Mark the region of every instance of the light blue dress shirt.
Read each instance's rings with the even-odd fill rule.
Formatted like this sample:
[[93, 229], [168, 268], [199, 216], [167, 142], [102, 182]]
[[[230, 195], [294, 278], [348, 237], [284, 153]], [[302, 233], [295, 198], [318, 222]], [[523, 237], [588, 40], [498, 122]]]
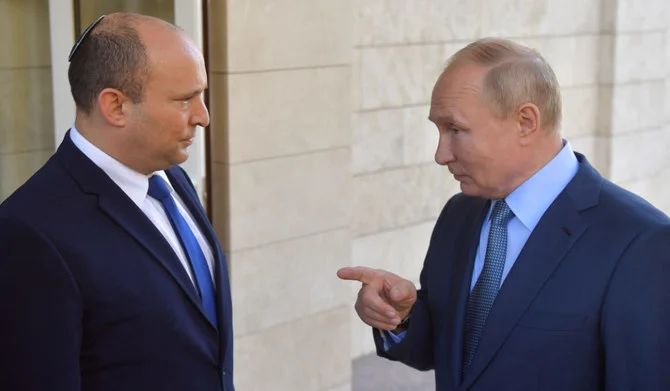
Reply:
[[[514, 264], [526, 242], [545, 212], [576, 174], [578, 170], [578, 162], [569, 143], [565, 141], [562, 149], [552, 160], [505, 198], [508, 205], [514, 214], [508, 224], [508, 239], [505, 264], [501, 280], [501, 286]], [[493, 200], [491, 204], [481, 230], [479, 243], [476, 254], [470, 289], [472, 290], [483, 268], [489, 232], [491, 225], [491, 213], [497, 200]], [[392, 345], [401, 341], [404, 336], [404, 332], [397, 335], [386, 331], [382, 334], [385, 349], [388, 350]]]

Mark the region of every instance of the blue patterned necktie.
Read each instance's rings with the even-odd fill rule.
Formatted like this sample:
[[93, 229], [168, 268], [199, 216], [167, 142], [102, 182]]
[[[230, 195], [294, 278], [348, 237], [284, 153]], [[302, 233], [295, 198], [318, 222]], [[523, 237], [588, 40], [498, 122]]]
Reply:
[[468, 299], [466, 312], [462, 375], [466, 374], [473, 360], [487, 318], [499, 289], [506, 256], [507, 244], [507, 225], [513, 214], [505, 200], [500, 200], [495, 203], [491, 218], [491, 224], [483, 269]]
[[200, 294], [204, 310], [206, 315], [216, 328], [217, 324], [214, 286], [208, 264], [203, 252], [193, 232], [180, 212], [173, 198], [171, 197], [169, 188], [165, 182], [160, 176], [155, 175], [149, 178], [149, 184], [148, 195], [157, 200], [161, 203], [189, 261], [195, 278], [195, 284]]

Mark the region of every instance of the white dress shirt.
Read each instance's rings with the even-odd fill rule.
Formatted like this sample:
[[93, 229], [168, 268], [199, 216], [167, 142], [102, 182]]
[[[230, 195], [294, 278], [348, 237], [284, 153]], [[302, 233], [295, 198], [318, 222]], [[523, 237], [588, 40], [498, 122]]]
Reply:
[[[170, 245], [182, 264], [192, 282], [194, 282], [194, 277], [187, 257], [161, 203], [148, 195], [149, 178], [153, 175], [144, 175], [128, 167], [111, 157], [84, 138], [73, 125], [70, 131], [70, 137], [75, 146], [95, 164], [105, 172], [109, 177], [150, 220]], [[161, 170], [153, 173], [162, 177], [170, 190], [171, 196], [175, 200], [180, 212], [193, 232], [204, 254], [208, 264], [211, 276], [213, 276], [214, 264], [212, 250], [207, 241], [180, 197], [174, 190], [165, 172]]]

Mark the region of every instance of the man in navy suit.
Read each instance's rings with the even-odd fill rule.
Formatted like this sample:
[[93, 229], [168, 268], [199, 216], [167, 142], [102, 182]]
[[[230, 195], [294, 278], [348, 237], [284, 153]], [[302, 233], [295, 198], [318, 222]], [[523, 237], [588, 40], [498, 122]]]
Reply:
[[372, 327], [378, 354], [421, 370], [434, 369], [438, 391], [523, 391], [670, 390], [670, 226], [667, 216], [640, 198], [603, 179], [582, 154], [574, 153], [560, 134], [561, 104], [559, 85], [551, 68], [537, 52], [503, 39], [481, 39], [455, 53], [433, 89], [429, 118], [440, 132], [435, 161], [448, 167], [463, 191], [449, 200], [436, 222], [420, 278], [420, 291], [409, 281], [386, 271], [359, 267], [339, 269], [338, 277], [363, 282], [355, 307], [361, 319]]
[[75, 126], [70, 129], [54, 156], [0, 207], [0, 390], [98, 391], [171, 390], [234, 391], [232, 378], [233, 348], [230, 288], [225, 257], [187, 174], [177, 165], [185, 161], [197, 126], [207, 126], [210, 118], [201, 93], [208, 87], [205, 66], [200, 50], [176, 27], [158, 19], [134, 14], [112, 14], [96, 22], [80, 39], [72, 51], [69, 78], [77, 108]]

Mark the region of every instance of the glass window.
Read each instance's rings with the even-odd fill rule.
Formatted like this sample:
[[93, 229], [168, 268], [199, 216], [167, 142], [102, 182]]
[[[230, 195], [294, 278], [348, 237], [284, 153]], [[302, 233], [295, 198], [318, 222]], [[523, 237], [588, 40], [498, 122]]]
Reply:
[[33, 174], [47, 160], [54, 150], [54, 125], [50, 52], [50, 42], [49, 7], [48, 0], [2, 0], [0, 4], [0, 41], [0, 119], [0, 202], [4, 199]]
[[172, 23], [175, 23], [174, 10], [174, 0], [77, 0], [74, 8], [80, 12], [75, 15], [75, 24], [79, 17], [79, 30], [77, 30], [77, 34], [82, 31], [102, 14], [108, 14], [116, 12], [131, 12], [154, 16]]

